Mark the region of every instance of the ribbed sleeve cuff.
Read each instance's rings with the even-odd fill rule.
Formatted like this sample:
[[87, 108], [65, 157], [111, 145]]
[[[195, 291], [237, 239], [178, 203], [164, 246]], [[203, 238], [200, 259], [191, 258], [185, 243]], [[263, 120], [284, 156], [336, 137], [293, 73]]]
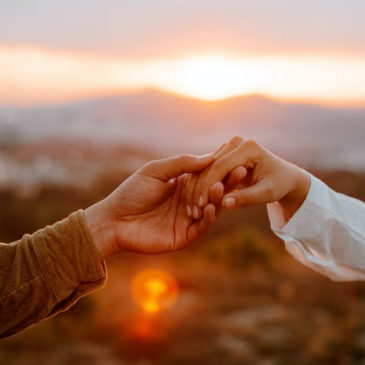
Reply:
[[91, 236], [85, 223], [84, 212], [79, 210], [63, 220], [36, 232], [32, 236], [33, 245], [39, 262], [44, 280], [54, 294], [61, 308], [65, 309], [72, 305], [78, 298], [100, 287], [105, 283], [107, 276], [105, 262], [101, 260], [97, 252]]

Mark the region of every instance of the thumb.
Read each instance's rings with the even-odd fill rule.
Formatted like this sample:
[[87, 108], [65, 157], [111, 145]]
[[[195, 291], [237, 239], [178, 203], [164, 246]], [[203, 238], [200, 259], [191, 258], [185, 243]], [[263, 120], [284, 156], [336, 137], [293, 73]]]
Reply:
[[194, 173], [199, 172], [208, 167], [215, 159], [212, 154], [202, 156], [182, 155], [170, 158], [153, 161], [147, 164], [142, 170], [145, 174], [166, 182], [173, 178], [177, 177], [185, 173]]
[[226, 209], [233, 209], [247, 206], [267, 203], [272, 202], [273, 197], [273, 193], [271, 189], [268, 184], [263, 182], [235, 191], [225, 195], [223, 199], [222, 206]]

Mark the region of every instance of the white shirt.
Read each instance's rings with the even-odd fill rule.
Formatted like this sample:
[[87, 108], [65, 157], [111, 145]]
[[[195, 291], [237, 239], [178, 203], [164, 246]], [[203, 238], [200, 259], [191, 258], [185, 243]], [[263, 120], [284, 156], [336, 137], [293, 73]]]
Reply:
[[272, 230], [278, 236], [284, 241], [287, 251], [303, 264], [332, 279], [338, 281], [365, 280], [365, 203], [334, 191], [321, 181], [311, 175], [311, 186], [305, 201], [289, 222], [285, 224], [283, 213], [278, 203], [267, 204], [267, 208]]

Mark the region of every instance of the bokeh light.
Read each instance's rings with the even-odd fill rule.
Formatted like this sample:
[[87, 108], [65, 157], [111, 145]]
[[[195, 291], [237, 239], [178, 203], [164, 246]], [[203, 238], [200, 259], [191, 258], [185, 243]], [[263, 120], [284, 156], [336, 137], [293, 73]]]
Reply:
[[135, 276], [131, 284], [131, 289], [132, 295], [136, 303], [147, 313], [156, 313], [172, 306], [176, 301], [178, 297], [178, 285], [175, 279], [169, 274], [161, 270], [145, 270]]

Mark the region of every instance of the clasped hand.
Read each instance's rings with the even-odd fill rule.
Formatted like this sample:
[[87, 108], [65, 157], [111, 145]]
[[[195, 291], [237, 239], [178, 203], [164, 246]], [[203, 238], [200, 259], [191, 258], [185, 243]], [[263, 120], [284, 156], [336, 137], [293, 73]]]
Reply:
[[284, 218], [288, 220], [302, 204], [309, 189], [310, 179], [304, 170], [279, 158], [255, 142], [234, 136], [229, 142], [224, 144], [214, 153], [204, 156], [185, 155], [151, 162], [145, 165], [128, 178], [113, 192], [108, 197], [85, 210], [85, 220], [101, 258], [105, 258], [120, 251], [129, 251], [148, 254], [164, 253], [184, 248], [204, 235], [215, 222], [221, 208], [234, 209], [256, 204], [275, 203], [282, 209]]

